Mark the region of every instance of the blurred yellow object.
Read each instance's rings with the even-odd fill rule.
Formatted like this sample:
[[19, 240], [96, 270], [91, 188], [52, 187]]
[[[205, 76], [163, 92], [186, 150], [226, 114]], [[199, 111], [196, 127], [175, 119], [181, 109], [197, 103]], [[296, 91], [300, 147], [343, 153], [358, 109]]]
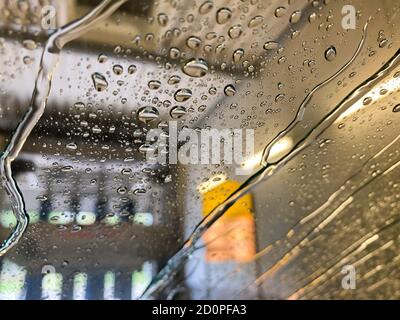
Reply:
[[[253, 214], [253, 202], [251, 194], [247, 194], [237, 201], [226, 212], [204, 235], [203, 241], [207, 244], [206, 251], [206, 259], [210, 262], [224, 262], [228, 261], [249, 262], [256, 253], [255, 240], [255, 224]], [[206, 216], [218, 205], [223, 202], [226, 198], [240, 186], [240, 183], [232, 180], [228, 180], [207, 192], [203, 194], [203, 215]]]

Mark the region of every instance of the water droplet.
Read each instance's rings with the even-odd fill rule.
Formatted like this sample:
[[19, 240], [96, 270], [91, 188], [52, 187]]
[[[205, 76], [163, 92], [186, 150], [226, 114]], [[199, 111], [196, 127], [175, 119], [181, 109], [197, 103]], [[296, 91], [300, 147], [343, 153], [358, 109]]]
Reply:
[[132, 169], [130, 168], [125, 168], [121, 170], [121, 174], [124, 175], [130, 175], [132, 173]]
[[176, 106], [172, 108], [170, 112], [170, 116], [174, 119], [176, 119], [180, 118], [185, 115], [186, 115], [187, 111], [185, 107], [181, 106]]
[[148, 82], [148, 87], [152, 90], [156, 90], [160, 88], [161, 86], [161, 82], [157, 80], [152, 80]]
[[290, 17], [290, 23], [296, 23], [301, 19], [301, 15], [302, 15], [301, 11], [296, 11], [292, 13]]
[[223, 24], [227, 22], [231, 17], [232, 15], [232, 11], [228, 8], [220, 8], [217, 12], [216, 16], [216, 20], [218, 24]]
[[29, 56], [24, 56], [23, 59], [23, 63], [26, 65], [28, 65], [32, 63], [33, 62], [33, 58], [32, 58]]
[[282, 101], [285, 97], [285, 94], [279, 94], [275, 97], [275, 101], [278, 102]]
[[260, 25], [263, 21], [264, 19], [263, 17], [258, 15], [258, 16], [253, 17], [249, 22], [248, 25], [249, 28], [253, 28]]
[[96, 72], [92, 74], [92, 78], [95, 89], [100, 92], [105, 90], [108, 86], [108, 83], [105, 77], [101, 74], [97, 72]]
[[146, 192], [146, 190], [142, 188], [138, 188], [136, 189], [132, 192], [136, 195], [144, 195]]
[[172, 75], [168, 80], [168, 84], [172, 85], [177, 84], [180, 82], [181, 78], [177, 75]]
[[160, 13], [157, 18], [158, 23], [162, 26], [166, 26], [168, 22], [168, 15], [167, 15], [164, 13]]
[[232, 57], [234, 63], [239, 63], [240, 61], [243, 57], [245, 52], [244, 49], [239, 48], [235, 50]]
[[382, 39], [379, 43], [379, 47], [381, 48], [385, 47], [388, 43], [388, 40], [386, 39]]
[[98, 57], [98, 62], [101, 63], [105, 63], [108, 59], [107, 55], [103, 54], [100, 54]]
[[189, 89], [183, 88], [185, 89], [180, 89], [175, 92], [174, 97], [177, 102], [184, 102], [190, 99], [192, 95], [192, 91]]
[[275, 16], [278, 17], [282, 17], [284, 14], [285, 16], [285, 14], [287, 10], [285, 7], [279, 7], [277, 8], [276, 8], [275, 12]]
[[138, 119], [143, 122], [146, 123], [148, 123], [156, 119], [158, 119], [159, 115], [159, 113], [157, 109], [155, 107], [151, 106], [147, 106], [138, 110]]
[[184, 65], [182, 70], [186, 75], [197, 78], [205, 76], [208, 71], [208, 66], [206, 61], [202, 59], [198, 58], [200, 59], [193, 59], [189, 61]]
[[129, 74], [133, 74], [137, 71], [137, 67], [134, 65], [130, 65], [128, 68], [128, 72]]
[[193, 36], [189, 36], [191, 37], [187, 38], [186, 43], [187, 47], [191, 49], [196, 49], [200, 47], [202, 42], [200, 38]]
[[171, 59], [177, 59], [179, 58], [181, 53], [179, 49], [174, 47], [173, 47], [171, 48], [170, 49], [169, 54]]
[[117, 190], [117, 193], [121, 194], [125, 194], [127, 192], [127, 188], [122, 186], [123, 187], [119, 187]]
[[76, 144], [71, 142], [72, 143], [68, 143], [66, 146], [66, 148], [71, 150], [75, 150], [77, 149], [77, 145]]
[[393, 112], [400, 112], [400, 104], [396, 105], [393, 109]]
[[310, 14], [308, 19], [309, 23], [313, 23], [317, 18], [317, 14], [316, 13], [312, 13]]
[[121, 75], [123, 72], [123, 67], [120, 65], [114, 65], [113, 68], [113, 72], [117, 75]]
[[199, 8], [199, 13], [202, 14], [206, 14], [212, 10], [213, 6], [213, 2], [211, 1], [206, 1], [202, 3]]
[[242, 33], [242, 26], [240, 25], [234, 25], [229, 29], [228, 34], [231, 39], [235, 39], [239, 38]]
[[273, 41], [269, 41], [265, 43], [263, 47], [266, 50], [274, 50], [278, 48], [279, 44], [277, 42]]
[[328, 61], [332, 61], [336, 58], [337, 52], [335, 47], [333, 46], [329, 47], [325, 52], [325, 59]]
[[29, 50], [35, 50], [37, 48], [37, 44], [34, 40], [26, 39], [25, 41], [24, 39], [22, 43], [25, 48]]
[[81, 111], [82, 110], [85, 108], [85, 104], [81, 102], [77, 102], [74, 104], [74, 108]]
[[367, 97], [363, 99], [363, 105], [368, 105], [374, 100], [370, 97]]
[[234, 86], [231, 84], [226, 86], [225, 85], [224, 92], [226, 96], [234, 96], [236, 94], [236, 90]]

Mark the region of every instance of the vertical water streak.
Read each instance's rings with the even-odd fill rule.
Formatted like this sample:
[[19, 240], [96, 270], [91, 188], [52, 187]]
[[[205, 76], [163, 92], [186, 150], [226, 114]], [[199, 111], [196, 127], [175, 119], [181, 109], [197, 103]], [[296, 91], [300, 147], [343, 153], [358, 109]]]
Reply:
[[56, 30], [49, 38], [46, 43], [41, 57], [39, 69], [36, 79], [30, 105], [23, 118], [13, 133], [10, 141], [0, 159], [0, 172], [3, 185], [9, 197], [12, 209], [17, 221], [17, 223], [10, 235], [0, 246], [0, 257], [7, 252], [19, 241], [27, 227], [29, 220], [26, 210], [23, 196], [12, 174], [11, 164], [18, 156], [31, 132], [41, 117], [46, 107], [48, 98], [51, 88], [52, 77], [60, 58], [60, 52], [64, 45], [80, 36], [87, 31], [97, 23], [107, 18], [128, 0], [104, 0], [85, 16], [70, 23]]

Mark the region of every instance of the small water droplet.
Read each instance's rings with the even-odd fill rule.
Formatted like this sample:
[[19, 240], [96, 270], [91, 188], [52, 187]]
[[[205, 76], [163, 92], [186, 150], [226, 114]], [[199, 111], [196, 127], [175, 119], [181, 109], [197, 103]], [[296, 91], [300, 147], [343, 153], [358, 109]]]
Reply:
[[169, 54], [171, 59], [177, 59], [179, 58], [181, 53], [179, 49], [174, 47], [173, 47], [171, 48], [170, 49]]
[[236, 94], [236, 90], [234, 86], [232, 84], [228, 84], [230, 85], [225, 86], [224, 91], [225, 95], [228, 96], [234, 96]]
[[184, 65], [182, 70], [186, 75], [197, 78], [202, 77], [206, 75], [208, 71], [208, 66], [206, 61], [202, 59], [198, 58], [200, 59], [193, 59], [189, 61]]
[[76, 144], [71, 142], [72, 143], [68, 143], [66, 146], [66, 148], [71, 150], [75, 150], [77, 149], [77, 145]]
[[123, 72], [123, 67], [120, 65], [115, 65], [114, 64], [113, 69], [114, 74], [119, 75], [121, 75]]
[[157, 19], [158, 23], [162, 26], [166, 26], [168, 22], [168, 15], [164, 13], [159, 13]]
[[136, 189], [132, 192], [136, 195], [144, 195], [146, 192], [146, 190], [142, 188], [138, 188]]
[[334, 46], [330, 46], [325, 52], [325, 59], [328, 61], [332, 61], [336, 58], [337, 52], [335, 47]]
[[177, 75], [172, 75], [168, 80], [168, 84], [172, 85], [177, 84], [180, 82], [181, 78]]
[[363, 99], [363, 105], [368, 105], [374, 100], [370, 97], [367, 97]]
[[148, 83], [148, 87], [152, 90], [156, 90], [160, 88], [161, 86], [161, 82], [157, 80], [150, 80]]
[[24, 39], [22, 43], [25, 48], [29, 50], [35, 50], [37, 48], [37, 44], [34, 40], [28, 39], [25, 40]]
[[273, 41], [269, 41], [265, 43], [263, 47], [266, 50], [274, 50], [278, 48], [279, 44], [277, 42]]
[[101, 63], [105, 63], [108, 59], [107, 55], [103, 54], [100, 54], [98, 57], [98, 62]]

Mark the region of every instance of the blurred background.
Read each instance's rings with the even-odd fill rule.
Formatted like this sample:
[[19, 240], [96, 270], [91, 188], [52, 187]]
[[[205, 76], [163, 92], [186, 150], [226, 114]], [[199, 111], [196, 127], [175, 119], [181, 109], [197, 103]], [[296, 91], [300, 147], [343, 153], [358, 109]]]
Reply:
[[[149, 164], [146, 160], [146, 134], [152, 127], [167, 131], [168, 121], [177, 121], [179, 129], [254, 129], [254, 155], [241, 164], [250, 172], [258, 167], [264, 147], [291, 122], [305, 97], [315, 86], [331, 76], [350, 60], [360, 43], [367, 20], [371, 17], [364, 46], [351, 65], [326, 86], [316, 92], [309, 103], [301, 127], [305, 130], [313, 127], [348, 95], [381, 68], [400, 48], [400, 3], [395, 0], [229, 0], [134, 0], [126, 3], [106, 21], [62, 49], [60, 64], [55, 73], [46, 110], [13, 165], [13, 172], [23, 194], [30, 218], [28, 230], [16, 248], [0, 259], [0, 299], [138, 299], [153, 278], [189, 236], [199, 221], [246, 179], [246, 175], [237, 175], [236, 164]], [[241, 199], [202, 237], [194, 254], [155, 299], [400, 299], [399, 249], [400, 117], [400, 66], [363, 96], [310, 146], [288, 163], [283, 170]], [[45, 41], [54, 29], [88, 13], [100, 0], [0, 0], [0, 143], [3, 151], [29, 104]], [[5, 240], [16, 223], [6, 193], [0, 190], [0, 238]], [[355, 29], [344, 29], [342, 9], [346, 4], [354, 7]], [[347, 281], [353, 274], [355, 281]]]

